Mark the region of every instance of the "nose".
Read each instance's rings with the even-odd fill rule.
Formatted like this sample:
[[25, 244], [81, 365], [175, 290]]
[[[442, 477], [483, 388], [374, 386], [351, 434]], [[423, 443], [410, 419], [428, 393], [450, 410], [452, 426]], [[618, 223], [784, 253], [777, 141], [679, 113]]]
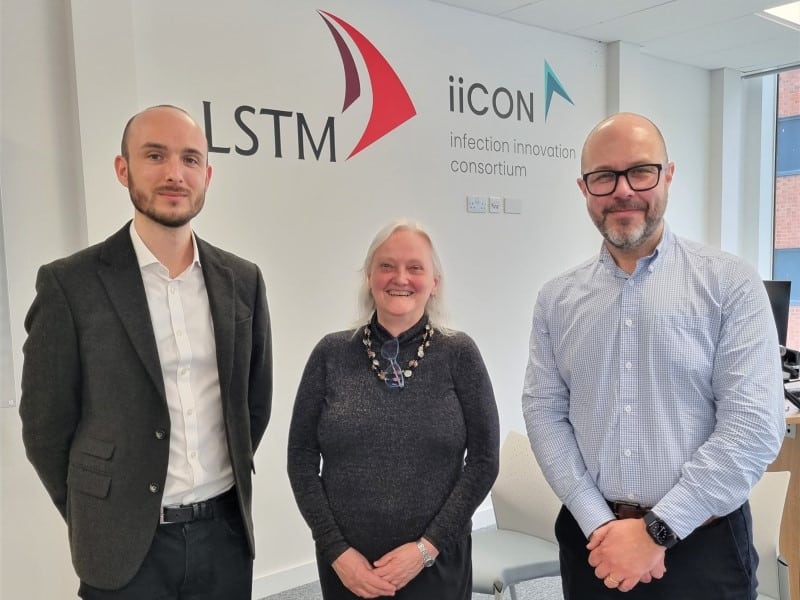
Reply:
[[632, 196], [635, 192], [631, 187], [625, 175], [620, 175], [617, 180], [617, 184], [614, 193], [615, 196], [621, 196], [628, 197]]
[[395, 280], [399, 283], [404, 283], [408, 281], [409, 277], [407, 269], [403, 268], [399, 268], [395, 274]]
[[176, 182], [183, 182], [183, 165], [180, 157], [176, 156], [171, 158], [165, 162], [165, 167], [166, 171], [165, 176], [167, 181]]

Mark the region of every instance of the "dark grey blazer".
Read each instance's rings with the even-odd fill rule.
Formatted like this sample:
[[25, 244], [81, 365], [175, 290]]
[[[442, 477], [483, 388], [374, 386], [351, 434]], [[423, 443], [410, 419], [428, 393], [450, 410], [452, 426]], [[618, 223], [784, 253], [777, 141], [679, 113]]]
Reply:
[[[29, 335], [25, 343], [20, 412], [25, 452], [67, 524], [73, 563], [78, 577], [91, 586], [115, 590], [127, 584], [140, 567], [157, 527], [167, 469], [170, 425], [161, 368], [141, 275], [127, 225], [104, 242], [42, 267], [38, 273], [35, 299], [24, 323]], [[264, 282], [257, 266], [198, 239], [197, 243], [211, 310], [226, 431], [240, 508], [247, 528], [251, 554], [255, 553], [251, 512], [253, 455], [267, 426], [271, 408], [272, 380], [271, 334]]]

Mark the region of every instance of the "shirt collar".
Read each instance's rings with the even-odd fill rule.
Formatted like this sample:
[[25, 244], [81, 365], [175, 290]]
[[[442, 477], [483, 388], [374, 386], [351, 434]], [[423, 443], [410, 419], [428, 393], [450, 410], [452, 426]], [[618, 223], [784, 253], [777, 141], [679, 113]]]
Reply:
[[[143, 241], [136, 230], [133, 221], [131, 221], [129, 229], [132, 244], [137, 258], [138, 266], [142, 269], [148, 266], [155, 264], [163, 266], [157, 258], [153, 254]], [[193, 230], [191, 236], [193, 248], [193, 264], [200, 266], [200, 259], [196, 239]]]
[[[667, 222], [663, 221], [663, 225], [662, 237], [659, 243], [651, 254], [638, 260], [637, 267], [634, 274], [642, 268], [646, 268], [652, 271], [673, 243], [675, 238]], [[599, 256], [599, 261], [607, 267], [613, 270], [617, 267], [613, 257], [609, 251], [603, 239]]]

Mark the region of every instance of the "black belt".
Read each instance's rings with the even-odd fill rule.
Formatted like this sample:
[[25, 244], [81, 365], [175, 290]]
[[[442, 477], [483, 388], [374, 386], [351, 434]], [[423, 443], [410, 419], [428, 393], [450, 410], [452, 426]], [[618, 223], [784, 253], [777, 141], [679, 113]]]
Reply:
[[168, 506], [162, 507], [159, 524], [166, 524], [187, 523], [200, 520], [209, 520], [222, 515], [228, 510], [231, 505], [235, 505], [236, 501], [236, 492], [234, 487], [220, 495], [204, 501], [186, 505], [172, 506]]

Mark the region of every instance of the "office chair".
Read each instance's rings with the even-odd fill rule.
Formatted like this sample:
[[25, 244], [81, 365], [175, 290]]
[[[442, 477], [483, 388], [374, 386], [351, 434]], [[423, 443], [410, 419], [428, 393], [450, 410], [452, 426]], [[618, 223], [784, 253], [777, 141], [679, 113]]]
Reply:
[[560, 575], [558, 548], [554, 533], [554, 523], [562, 504], [544, 478], [535, 459], [526, 435], [513, 431], [508, 434], [501, 449], [499, 474], [491, 493], [497, 529], [485, 529], [474, 532], [472, 538], [473, 592], [493, 595], [496, 600], [502, 599], [504, 588], [509, 587], [511, 600], [517, 600], [515, 584], [542, 577]]
[[759, 556], [759, 563], [756, 575], [758, 580], [758, 600], [790, 600], [788, 571], [788, 567], [779, 553], [779, 539], [781, 522], [790, 476], [789, 471], [778, 471], [774, 472], [765, 472], [762, 478], [753, 488], [750, 498], [753, 526], [754, 545]]

